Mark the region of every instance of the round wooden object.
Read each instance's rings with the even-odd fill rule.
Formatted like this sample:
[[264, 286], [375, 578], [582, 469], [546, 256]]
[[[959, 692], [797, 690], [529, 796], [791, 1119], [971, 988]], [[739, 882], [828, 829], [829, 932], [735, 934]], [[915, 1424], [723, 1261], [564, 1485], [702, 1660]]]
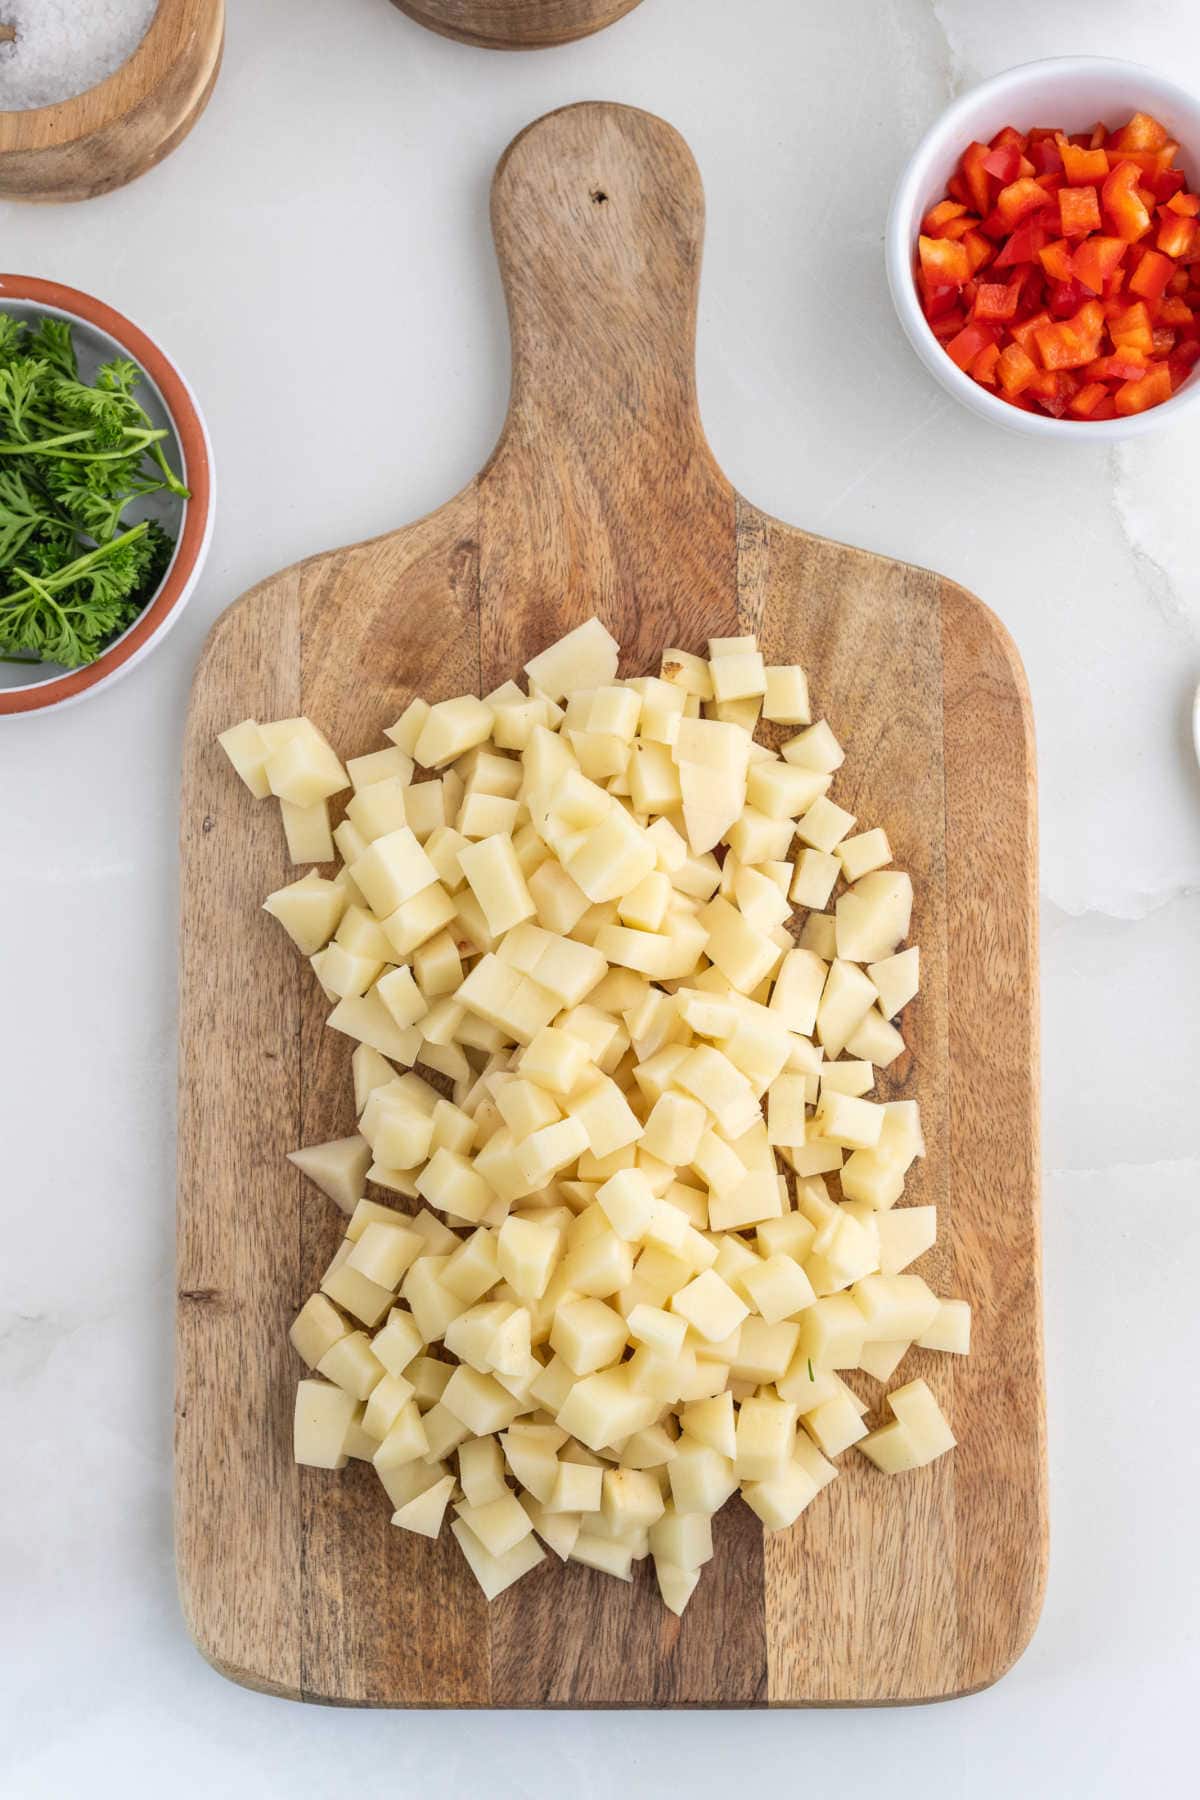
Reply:
[[439, 34], [479, 47], [508, 50], [557, 46], [590, 35], [617, 21], [639, 4], [641, 0], [392, 0], [406, 15]]
[[159, 0], [158, 10], [142, 42], [129, 59], [108, 78], [82, 94], [56, 105], [21, 111], [0, 111], [0, 198], [36, 202], [63, 202], [90, 198], [122, 186], [157, 164], [184, 138], [205, 107], [218, 74], [224, 37], [225, 0]]

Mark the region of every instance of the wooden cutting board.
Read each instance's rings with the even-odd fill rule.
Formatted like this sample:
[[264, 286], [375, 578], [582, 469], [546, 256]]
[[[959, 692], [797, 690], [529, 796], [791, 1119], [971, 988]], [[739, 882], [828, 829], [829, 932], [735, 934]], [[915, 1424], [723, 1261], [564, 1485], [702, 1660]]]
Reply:
[[[768, 517], [735, 493], [714, 462], [697, 416], [693, 350], [704, 197], [689, 149], [661, 119], [612, 104], [584, 104], [542, 118], [511, 144], [496, 173], [491, 216], [512, 319], [511, 413], [490, 463], [462, 493], [422, 521], [361, 545], [314, 557], [258, 585], [216, 623], [194, 682], [183, 773], [177, 1353], [177, 1555], [184, 1611], [199, 1648], [227, 1676], [275, 1693], [348, 1705], [744, 1705], [922, 1701], [967, 1693], [995, 1681], [1026, 1645], [1038, 1613], [1047, 1558], [1038, 1180], [1034, 754], [1026, 684], [1013, 643], [980, 601], [938, 575], [821, 539]], [[309, 972], [259, 902], [292, 876], [275, 809], [250, 800], [213, 740], [237, 719], [309, 714], [347, 755], [368, 751], [411, 696], [488, 690], [594, 609], [623, 642], [626, 672], [650, 670], [665, 643], [702, 650], [709, 635], [756, 630], [771, 661], [800, 660], [848, 752], [837, 798], [886, 830], [915, 883], [925, 989], [905, 1019], [911, 1049], [885, 1080], [886, 1091], [919, 1094], [930, 1147], [905, 1197], [939, 1204], [940, 1242], [922, 1266], [934, 1286], [973, 1301], [976, 1345], [969, 1360], [913, 1352], [904, 1375], [926, 1374], [949, 1411], [960, 1447], [925, 1471], [892, 1481], [849, 1452], [841, 1476], [788, 1532], [767, 1537], [739, 1500], [719, 1515], [716, 1554], [682, 1623], [662, 1609], [646, 1563], [632, 1585], [550, 1559], [488, 1609], [447, 1533], [437, 1545], [395, 1529], [369, 1466], [328, 1474], [292, 1465], [289, 1434], [297, 1366], [284, 1334], [340, 1238], [340, 1215], [285, 1162], [286, 1151], [353, 1128], [347, 1043], [323, 1027], [326, 1008]]]

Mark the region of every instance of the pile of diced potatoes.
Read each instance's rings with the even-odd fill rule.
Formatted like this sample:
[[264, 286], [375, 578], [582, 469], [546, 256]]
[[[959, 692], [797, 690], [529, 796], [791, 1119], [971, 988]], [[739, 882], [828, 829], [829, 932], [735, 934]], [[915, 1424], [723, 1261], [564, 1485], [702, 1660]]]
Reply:
[[[240, 723], [219, 740], [252, 794], [278, 797], [293, 861], [342, 865], [332, 879], [312, 870], [264, 903], [301, 949], [332, 1005], [328, 1024], [351, 1040], [357, 1133], [295, 1152], [291, 1160], [349, 1216], [342, 1244], [289, 1334], [310, 1375], [298, 1382], [295, 1458], [332, 1471], [353, 1457], [373, 1462], [400, 1528], [436, 1538], [445, 1518], [489, 1599], [552, 1553], [626, 1579], [649, 1554], [667, 1607], [682, 1613], [712, 1552], [712, 1516], [738, 1491], [770, 1531], [788, 1528], [837, 1472], [831, 1460], [854, 1445], [889, 1475], [925, 1466], [955, 1443], [928, 1383], [913, 1379], [887, 1394], [888, 1419], [870, 1430], [848, 1371], [889, 1382], [911, 1347], [966, 1353], [970, 1307], [935, 1294], [911, 1266], [936, 1240], [936, 1208], [896, 1205], [923, 1144], [916, 1101], [873, 1101], [876, 1078], [905, 1048], [895, 1020], [919, 988], [910, 885], [880, 828], [863, 829], [828, 793], [844, 755], [827, 722], [812, 722], [804, 670], [765, 664], [752, 636], [710, 641], [707, 657], [667, 648], [658, 675], [618, 680], [618, 644], [594, 617], [526, 664], [527, 691], [511, 681], [487, 696], [411, 702], [377, 751], [343, 763], [308, 719]], [[349, 786], [354, 792], [332, 831], [328, 801]], [[759, 719], [773, 726], [779, 750], [754, 741]]]

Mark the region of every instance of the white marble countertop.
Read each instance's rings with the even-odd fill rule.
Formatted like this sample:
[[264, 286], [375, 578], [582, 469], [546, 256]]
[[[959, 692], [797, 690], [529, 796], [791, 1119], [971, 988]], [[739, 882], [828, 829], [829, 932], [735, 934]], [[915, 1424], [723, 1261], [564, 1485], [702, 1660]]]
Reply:
[[[1051, 52], [1131, 53], [1200, 88], [1200, 17], [1182, 0], [1148, 0], [1136, 17], [1112, 0], [837, 0], [651, 0], [611, 32], [564, 50], [502, 58], [438, 40], [379, 0], [239, 0], [212, 106], [182, 150], [132, 189], [72, 210], [0, 208], [1, 262], [99, 293], [163, 339], [203, 397], [216, 445], [222, 494], [216, 541], [200, 590], [168, 644], [122, 685], [61, 716], [17, 721], [3, 732], [3, 1017], [0, 1046], [7, 1236], [0, 1267], [0, 1605], [0, 1791], [7, 1797], [330, 1794], [382, 1781], [404, 1796], [660, 1793], [663, 1779], [703, 1797], [803, 1781], [814, 1757], [852, 1792], [1085, 1795], [1151, 1792], [1191, 1762], [1198, 1641], [1195, 1531], [1200, 1022], [1200, 776], [1188, 750], [1189, 699], [1200, 672], [1199, 420], [1114, 450], [1044, 446], [994, 432], [940, 394], [901, 338], [884, 290], [879, 237], [901, 156], [950, 95], [983, 73]], [[740, 489], [773, 512], [824, 533], [937, 567], [979, 592], [1013, 631], [1030, 675], [1041, 753], [1047, 1304], [1053, 1557], [1043, 1623], [1023, 1661], [990, 1693], [933, 1709], [792, 1715], [368, 1715], [299, 1708], [225, 1685], [190, 1648], [175, 1602], [169, 1529], [176, 810], [182, 708], [201, 640], [220, 609], [258, 577], [304, 553], [387, 529], [449, 497], [487, 455], [506, 403], [506, 326], [485, 223], [490, 168], [515, 130], [552, 106], [585, 96], [619, 98], [665, 114], [690, 139], [708, 187], [709, 232], [700, 335], [700, 395], [715, 452]], [[832, 319], [857, 347], [852, 363], [829, 348]]]

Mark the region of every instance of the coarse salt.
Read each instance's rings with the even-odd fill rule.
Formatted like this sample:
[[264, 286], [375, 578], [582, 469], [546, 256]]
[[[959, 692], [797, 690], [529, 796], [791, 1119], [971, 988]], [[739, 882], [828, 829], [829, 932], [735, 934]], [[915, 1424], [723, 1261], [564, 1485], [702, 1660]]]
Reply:
[[0, 110], [18, 111], [56, 104], [83, 93], [109, 76], [131, 56], [149, 28], [159, 0], [0, 0], [0, 29], [7, 26], [16, 34], [0, 44]]

